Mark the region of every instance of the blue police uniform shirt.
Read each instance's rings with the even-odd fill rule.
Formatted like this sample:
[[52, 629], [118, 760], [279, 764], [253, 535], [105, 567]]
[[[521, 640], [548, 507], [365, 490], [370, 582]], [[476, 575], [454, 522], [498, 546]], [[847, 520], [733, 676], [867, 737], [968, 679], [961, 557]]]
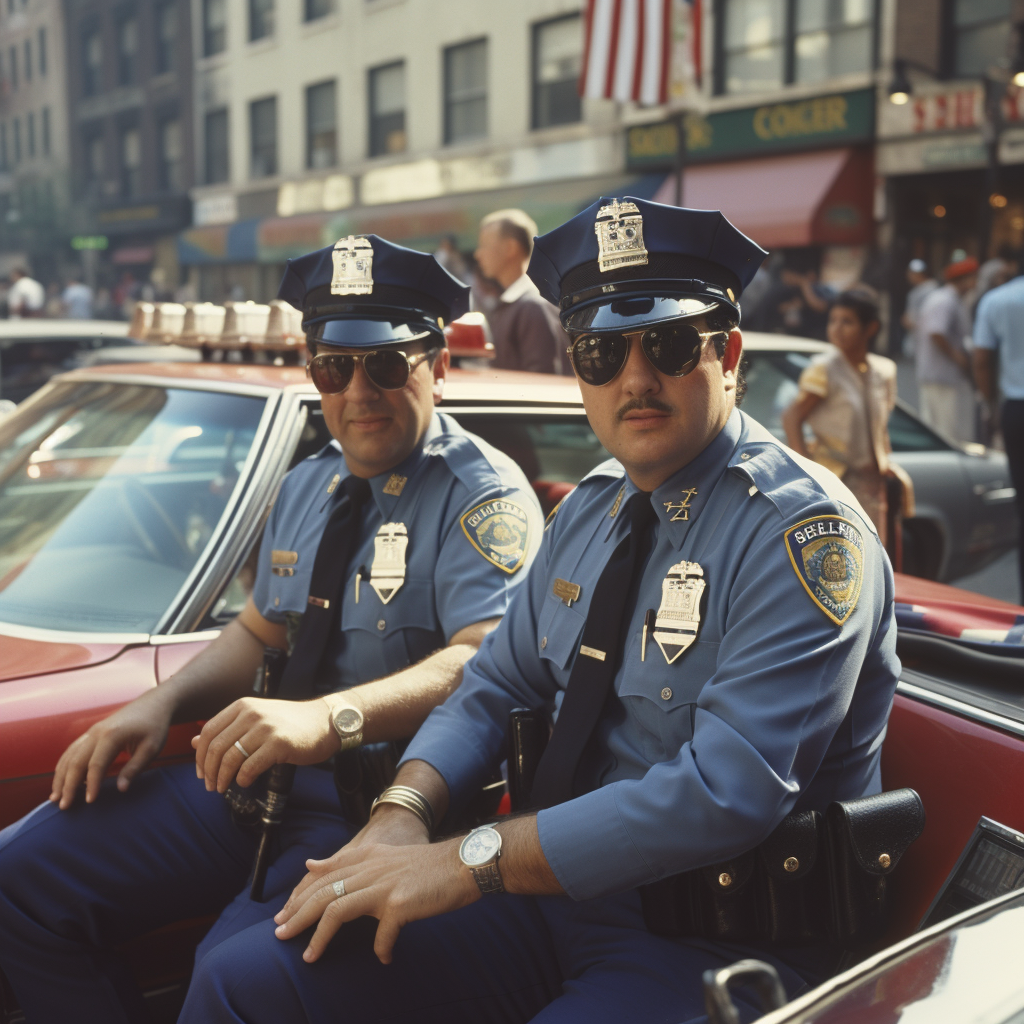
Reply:
[[[788, 813], [880, 791], [880, 753], [898, 674], [891, 568], [875, 532], [850, 491], [832, 474], [791, 452], [751, 418], [736, 410], [709, 447], [650, 496], [657, 515], [651, 554], [640, 580], [614, 685], [619, 703], [604, 715], [577, 777], [596, 789], [539, 813], [538, 829], [543, 852], [564, 890], [576, 900], [607, 895], [733, 856], [757, 845]], [[443, 774], [455, 801], [464, 799], [501, 751], [508, 711], [517, 706], [560, 707], [596, 584], [609, 557], [628, 528], [627, 502], [637, 490], [616, 462], [608, 462], [586, 477], [552, 518], [526, 585], [519, 591], [499, 629], [489, 636], [466, 668], [460, 688], [427, 719], [404, 758], [425, 760]], [[660, 607], [666, 573], [682, 560], [700, 564], [706, 584], [698, 639], [672, 665], [650, 635], [641, 661], [645, 612]], [[556, 578], [580, 585], [579, 597], [569, 605], [552, 592]]]
[[999, 367], [1000, 389], [1007, 398], [1015, 400], [1024, 400], [1024, 320], [1024, 276], [1020, 276], [986, 293], [979, 302], [974, 331], [974, 343], [977, 348], [999, 351]]
[[[505, 614], [511, 594], [523, 579], [541, 540], [543, 522], [539, 504], [524, 474], [510, 458], [465, 430], [447, 415], [435, 414], [420, 446], [394, 469], [370, 479], [371, 495], [362, 507], [361, 540], [349, 564], [341, 608], [341, 625], [324, 658], [335, 670], [316, 682], [318, 692], [328, 692], [371, 681], [405, 668], [447, 644], [464, 627]], [[350, 472], [335, 441], [294, 468], [283, 481], [265, 529], [253, 593], [254, 605], [267, 620], [287, 624], [290, 645], [306, 608], [313, 563], [323, 529], [342, 492], [341, 483]], [[372, 584], [378, 530], [388, 523], [403, 523], [407, 531], [405, 582], [385, 602]]]

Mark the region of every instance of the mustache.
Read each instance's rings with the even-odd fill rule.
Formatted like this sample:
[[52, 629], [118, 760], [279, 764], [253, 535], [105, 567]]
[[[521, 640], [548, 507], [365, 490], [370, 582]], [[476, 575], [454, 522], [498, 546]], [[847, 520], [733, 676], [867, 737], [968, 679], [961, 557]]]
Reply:
[[667, 404], [651, 396], [648, 396], [631, 400], [617, 410], [616, 417], [620, 423], [628, 413], [635, 411], [640, 411], [649, 409], [662, 412], [668, 414], [672, 414], [674, 410]]

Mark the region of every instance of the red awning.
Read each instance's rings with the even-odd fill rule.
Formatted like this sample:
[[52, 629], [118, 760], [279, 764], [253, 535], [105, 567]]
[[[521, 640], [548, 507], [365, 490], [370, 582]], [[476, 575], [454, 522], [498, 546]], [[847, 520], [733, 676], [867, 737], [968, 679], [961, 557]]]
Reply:
[[[871, 240], [874, 177], [872, 153], [868, 150], [843, 148], [809, 153], [687, 167], [684, 172], [683, 206], [696, 209], [720, 209], [734, 225], [767, 249], [818, 244], [864, 244]], [[654, 196], [656, 202], [675, 203], [675, 175], [669, 176]]]

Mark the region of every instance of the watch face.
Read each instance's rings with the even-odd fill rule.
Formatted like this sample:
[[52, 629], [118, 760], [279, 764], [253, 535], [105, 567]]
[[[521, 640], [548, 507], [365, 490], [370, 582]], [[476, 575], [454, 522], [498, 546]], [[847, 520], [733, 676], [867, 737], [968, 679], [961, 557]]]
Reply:
[[357, 732], [363, 727], [363, 716], [357, 709], [351, 708], [344, 708], [337, 712], [334, 718], [334, 724], [337, 730], [341, 733], [352, 734]]
[[492, 860], [499, 850], [501, 845], [501, 837], [494, 829], [488, 828], [471, 833], [464, 841], [460, 851], [463, 861], [469, 866], [476, 866], [485, 864]]

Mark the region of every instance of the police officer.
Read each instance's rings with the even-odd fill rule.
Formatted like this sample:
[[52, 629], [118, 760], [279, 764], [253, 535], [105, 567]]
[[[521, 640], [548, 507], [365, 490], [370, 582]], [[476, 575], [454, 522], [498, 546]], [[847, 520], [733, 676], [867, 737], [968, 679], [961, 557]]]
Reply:
[[[645, 921], [641, 888], [754, 849], [790, 813], [880, 791], [879, 751], [897, 679], [892, 574], [870, 521], [838, 479], [785, 447], [737, 408], [741, 349], [738, 297], [765, 254], [717, 212], [681, 210], [633, 199], [604, 199], [538, 241], [529, 274], [561, 311], [590, 424], [615, 459], [593, 471], [554, 513], [527, 583], [467, 668], [462, 686], [429, 717], [408, 748], [396, 781], [428, 801], [435, 819], [464, 801], [502, 754], [506, 717], [517, 706], [552, 709], [556, 724], [532, 786], [538, 811], [429, 845], [425, 817], [402, 805], [382, 804], [354, 843], [312, 866], [281, 913], [222, 944], [197, 967], [183, 1021], [415, 1021], [671, 1022], [704, 1017], [701, 971], [733, 962], [749, 949], [696, 936], [655, 934]], [[825, 941], [803, 952], [761, 948], [791, 992], [836, 964]]]
[[[468, 290], [429, 257], [372, 236], [347, 239], [290, 263], [279, 295], [302, 310], [325, 420], [335, 440], [286, 476], [265, 528], [254, 591], [239, 618], [174, 677], [91, 728], [68, 748], [57, 766], [50, 801], [0, 834], [0, 964], [32, 1024], [149, 1019], [115, 946], [168, 922], [224, 910], [197, 955], [280, 908], [310, 856], [328, 856], [356, 832], [341, 816], [331, 773], [312, 768], [344, 749], [411, 736], [428, 712], [459, 684], [463, 664], [499, 620], [539, 544], [543, 526], [539, 506], [522, 472], [511, 460], [436, 411], [449, 362], [441, 324], [465, 310]], [[250, 900], [247, 883], [257, 836], [234, 823], [223, 795], [233, 779], [246, 788], [267, 768], [281, 762], [300, 765], [261, 902]], [[285, 676], [297, 664], [303, 701], [248, 698], [265, 646], [294, 650]], [[210, 719], [196, 739], [197, 763], [139, 774], [161, 750], [171, 723]], [[115, 756], [127, 746], [133, 753], [115, 780], [101, 781]], [[347, 565], [337, 565], [337, 550], [347, 544]], [[309, 645], [319, 643], [323, 654], [310, 661]], [[332, 572], [341, 574], [333, 592], [325, 583]]]

